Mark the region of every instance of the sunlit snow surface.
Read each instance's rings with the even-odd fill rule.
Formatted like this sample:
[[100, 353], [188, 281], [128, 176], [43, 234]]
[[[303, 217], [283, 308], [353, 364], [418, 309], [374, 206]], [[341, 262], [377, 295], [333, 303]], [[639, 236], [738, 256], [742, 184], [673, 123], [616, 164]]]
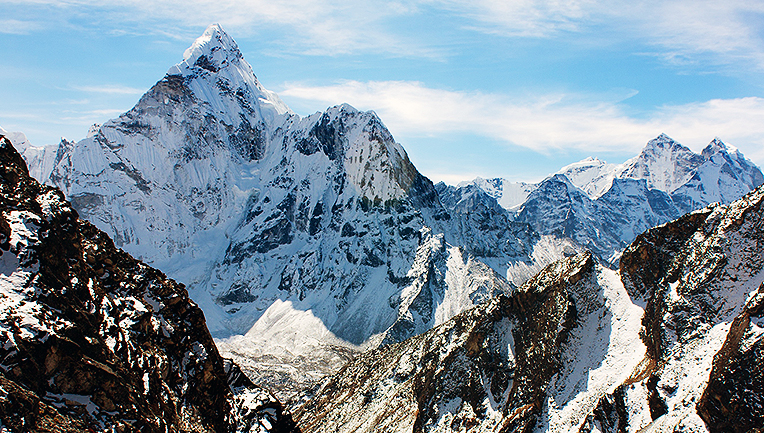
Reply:
[[10, 251], [4, 251], [0, 257], [0, 315], [3, 319], [0, 323], [0, 333], [3, 337], [3, 343], [6, 349], [17, 345], [15, 334], [13, 327], [18, 326], [20, 336], [25, 339], [40, 337], [46, 337], [67, 324], [60, 320], [53, 320], [45, 317], [47, 312], [43, 307], [34, 301], [35, 288], [31, 281], [36, 272], [39, 265], [34, 258], [30, 247], [38, 243], [37, 230], [39, 221], [37, 215], [24, 211], [12, 211], [3, 215], [11, 227]]
[[594, 409], [603, 395], [609, 393], [631, 376], [638, 364], [643, 361], [646, 349], [639, 336], [643, 309], [632, 303], [617, 272], [598, 266], [596, 277], [584, 284], [573, 287], [580, 289], [574, 294], [578, 319], [568, 341], [562, 348], [562, 369], [550, 382], [547, 403], [536, 431], [562, 432], [577, 431], [586, 418]]

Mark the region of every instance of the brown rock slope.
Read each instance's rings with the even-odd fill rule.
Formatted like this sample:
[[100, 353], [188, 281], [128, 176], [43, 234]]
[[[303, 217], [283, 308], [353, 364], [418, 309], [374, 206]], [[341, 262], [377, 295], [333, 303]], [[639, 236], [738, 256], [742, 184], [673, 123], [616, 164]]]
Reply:
[[764, 217], [764, 187], [760, 187], [741, 199], [727, 206], [713, 206], [687, 215], [673, 222], [652, 229], [639, 236], [625, 252], [621, 261], [622, 279], [632, 298], [646, 305], [641, 336], [647, 348], [647, 357], [632, 379], [604, 397], [581, 431], [616, 432], [639, 431], [743, 432], [760, 431], [764, 425], [764, 360], [761, 353], [764, 342]]
[[29, 177], [25, 164], [6, 138], [0, 136], [0, 323], [0, 426], [12, 432], [57, 432], [112, 431], [170, 432], [289, 431], [292, 419], [283, 415], [281, 405], [268, 393], [252, 384], [236, 367], [221, 358], [206, 327], [202, 311], [189, 299], [185, 288], [115, 247], [111, 240], [94, 226], [81, 220], [59, 190], [41, 184]]
[[483, 431], [531, 431], [544, 403], [545, 388], [558, 367], [559, 349], [575, 315], [575, 309], [566, 288], [577, 283], [593, 272], [594, 262], [590, 254], [582, 254], [549, 266], [510, 297], [500, 295], [488, 303], [467, 311], [428, 332], [405, 341], [363, 354], [351, 362], [319, 390], [316, 397], [297, 411], [296, 416], [303, 432]]

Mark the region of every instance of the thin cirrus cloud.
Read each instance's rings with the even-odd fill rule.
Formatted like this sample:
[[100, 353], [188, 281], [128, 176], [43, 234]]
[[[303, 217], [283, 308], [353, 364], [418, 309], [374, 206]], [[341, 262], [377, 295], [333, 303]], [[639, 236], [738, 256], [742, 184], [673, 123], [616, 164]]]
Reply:
[[332, 2], [317, 0], [295, 0], [280, 2], [257, 0], [243, 2], [231, 0], [194, 0], [188, 1], [166, 0], [149, 4], [142, 1], [129, 2], [129, 7], [139, 11], [141, 15], [152, 18], [179, 21], [184, 25], [205, 26], [212, 21], [220, 22], [224, 27], [246, 34], [277, 32], [285, 44], [298, 47], [299, 51], [315, 54], [343, 54], [383, 47], [390, 47], [387, 52], [403, 42], [393, 34], [383, 30], [381, 24], [386, 19], [405, 13], [406, 8], [390, 7], [390, 2], [379, 2], [363, 0]]
[[89, 25], [113, 33], [155, 33], [182, 39], [194, 36], [199, 28], [217, 22], [241, 37], [256, 36], [276, 40], [279, 49], [290, 53], [333, 56], [373, 51], [387, 54], [434, 58], [442, 55], [439, 49], [426, 46], [415, 37], [404, 37], [389, 29], [391, 20], [416, 13], [416, 2], [408, 3], [396, 1], [349, 0], [344, 1], [308, 0], [273, 1], [267, 0], [159, 0], [150, 2], [129, 0], [107, 5], [97, 0], [11, 0], [6, 3], [29, 7], [41, 7], [58, 22], [67, 22], [87, 15]]
[[0, 33], [16, 35], [25, 35], [42, 28], [40, 23], [33, 21], [10, 19], [0, 19]]
[[[438, 58], [447, 55], [439, 45], [439, 35], [427, 35], [396, 25], [397, 20], [432, 21], [437, 16], [450, 16], [458, 26], [441, 31], [470, 31], [511, 38], [564, 38], [566, 43], [578, 41], [583, 44], [641, 44], [646, 51], [672, 62], [705, 62], [716, 64], [746, 61], [759, 70], [764, 67], [764, 44], [761, 37], [764, 27], [764, 2], [737, 0], [719, 0], [633, 1], [573, 0], [562, 2], [538, 0], [478, 0], [471, 2], [451, 0], [378, 1], [364, 0], [329, 1], [325, 0], [293, 0], [276, 2], [267, 0], [159, 0], [152, 2], [128, 0], [107, 6], [97, 0], [12, 0], [2, 2], [29, 8], [42, 7], [49, 14], [57, 15], [64, 22], [74, 17], [84, 16], [112, 31], [124, 30], [162, 33], [171, 28], [187, 37], [211, 22], [220, 22], [224, 27], [241, 35], [256, 35], [274, 38], [284, 50], [302, 54], [337, 55], [373, 52], [404, 56]], [[40, 27], [32, 21], [5, 19], [0, 27], [5, 33], [26, 33]]]
[[524, 36], [551, 38], [563, 33], [566, 39], [577, 33], [582, 40], [591, 38], [603, 43], [620, 43], [629, 41], [646, 44], [657, 55], [671, 62], [709, 62], [718, 65], [748, 60], [755, 69], [764, 69], [764, 43], [761, 36], [764, 31], [764, 3], [741, 0], [719, 1], [715, 0], [639, 1], [628, 1], [575, 0], [567, 2], [548, 2], [541, 0], [523, 0], [508, 2], [497, 0], [478, 0], [467, 5], [458, 1], [440, 0], [441, 4], [475, 23], [474, 30], [511, 37]]
[[142, 95], [146, 90], [122, 85], [91, 85], [89, 86], [72, 86], [71, 89], [83, 92], [103, 94], [122, 95]]
[[582, 25], [590, 15], [594, 12], [591, 7], [595, 2], [589, 1], [572, 0], [564, 2], [552, 2], [540, 0], [517, 0], [513, 1], [491, 0], [479, 0], [469, 3], [456, 0], [435, 0], [438, 6], [468, 20], [465, 27], [478, 31], [512, 37], [549, 37], [559, 32], [577, 32], [582, 30]]
[[[635, 1], [572, 0], [563, 2], [536, 0], [476, 0], [472, 2], [453, 0], [376, 1], [368, 0], [291, 0], [285, 1], [253, 0], [159, 0], [151, 2], [128, 0], [109, 5], [96, 0], [8, 0], [1, 2], [28, 9], [40, 8], [56, 22], [65, 23], [86, 15], [93, 24], [111, 32], [154, 32], [186, 39], [196, 34], [199, 28], [216, 21], [238, 35], [270, 38], [276, 43], [268, 49], [274, 53], [284, 53], [333, 56], [370, 53], [441, 60], [449, 56], [449, 49], [440, 45], [440, 32], [474, 32], [509, 38], [564, 38], [564, 43], [597, 44], [631, 44], [632, 49], [661, 58], [665, 63], [701, 65], [713, 69], [726, 65], [759, 71], [764, 68], [764, 47], [761, 36], [764, 31], [764, 2], [729, 0], [721, 2], [717, 0]], [[437, 22], [442, 15], [452, 17], [448, 28], [433, 34], [420, 33], [396, 22]], [[0, 32], [23, 34], [40, 28], [39, 22], [5, 19], [0, 26]]]
[[462, 132], [490, 138], [543, 153], [572, 148], [584, 151], [622, 152], [635, 153], [651, 138], [663, 132], [697, 150], [717, 136], [737, 146], [749, 157], [761, 164], [764, 160], [764, 99], [756, 97], [732, 99], [718, 99], [682, 105], [669, 105], [656, 108], [646, 119], [627, 116], [617, 102], [597, 102], [584, 95], [555, 94], [517, 98], [506, 95], [429, 88], [420, 83], [400, 81], [372, 82], [348, 81], [328, 86], [308, 86], [289, 84], [279, 93], [292, 104], [317, 107], [344, 100], [360, 109], [374, 109], [394, 134], [411, 136], [438, 135], [447, 132]]

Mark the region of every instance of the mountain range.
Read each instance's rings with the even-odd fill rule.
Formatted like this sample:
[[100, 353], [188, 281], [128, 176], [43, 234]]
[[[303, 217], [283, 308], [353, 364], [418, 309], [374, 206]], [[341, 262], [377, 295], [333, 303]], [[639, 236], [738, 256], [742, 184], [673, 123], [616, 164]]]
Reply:
[[[255, 382], [273, 388], [281, 398], [303, 399], [328, 393], [314, 386], [352, 360], [432, 337], [433, 330], [447, 328], [472, 307], [495, 309], [499, 321], [516, 321], [530, 310], [496, 305], [531, 291], [528, 281], [549, 264], [565, 258], [563, 268], [583, 263], [590, 274], [605, 275], [611, 283], [616, 268], [624, 266], [624, 252], [639, 233], [715, 202], [730, 203], [763, 183], [762, 172], [735, 149], [716, 139], [698, 155], [663, 134], [649, 142], [638, 157], [616, 166], [592, 158], [566, 167], [537, 184], [519, 184], [500, 179], [478, 179], [455, 186], [433, 183], [419, 173], [377, 115], [342, 104], [304, 118], [292, 112], [275, 94], [263, 88], [234, 42], [218, 25], [212, 25], [129, 112], [92, 129], [84, 140], [40, 148], [32, 146], [20, 135], [7, 134], [29, 165], [29, 172], [42, 182], [60, 188], [79, 215], [109, 235], [118, 247], [186, 284], [190, 297], [200, 306], [220, 350], [237, 361]], [[516, 400], [535, 417], [546, 409], [539, 403], [551, 379], [545, 372], [536, 382], [534, 396]], [[562, 354], [561, 339], [548, 350]], [[624, 301], [625, 309], [647, 308]], [[602, 390], [624, 378], [610, 378]], [[570, 373], [571, 380], [590, 365]], [[504, 338], [516, 328], [503, 329]]]
[[432, 330], [394, 345], [387, 345], [361, 354], [324, 383], [312, 399], [296, 409], [294, 416], [303, 432], [370, 432], [374, 431], [457, 432], [758, 432], [764, 424], [763, 364], [764, 332], [764, 242], [764, 186], [729, 205], [713, 205], [642, 233], [622, 254], [619, 270], [608, 269], [587, 251], [551, 264], [509, 295], [502, 295], [462, 313]]

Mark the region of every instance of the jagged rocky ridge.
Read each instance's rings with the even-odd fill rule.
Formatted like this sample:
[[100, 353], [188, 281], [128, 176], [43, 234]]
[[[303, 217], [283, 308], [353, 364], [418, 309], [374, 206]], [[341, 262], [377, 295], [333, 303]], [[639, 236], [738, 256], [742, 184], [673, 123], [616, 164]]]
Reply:
[[621, 252], [643, 231], [715, 202], [728, 203], [738, 199], [764, 182], [761, 170], [737, 150], [715, 138], [699, 155], [665, 135], [661, 135], [649, 142], [638, 156], [622, 164], [610, 164], [591, 158], [569, 165], [537, 184], [512, 183], [502, 179], [478, 179], [452, 187], [438, 185], [439, 191], [452, 202], [482, 193], [485, 199], [493, 198], [510, 212], [513, 221], [529, 223], [539, 234], [570, 238], [580, 246], [590, 250], [616, 267]]
[[594, 268], [591, 255], [583, 254], [549, 267], [509, 297], [501, 295], [487, 303], [458, 315], [439, 327], [398, 344], [390, 345], [359, 355], [321, 388], [315, 398], [300, 408], [296, 416], [303, 432], [317, 432], [333, 430], [344, 432], [412, 431], [527, 431], [544, 402], [544, 389], [559, 364], [558, 347], [566, 338], [575, 317], [575, 308], [566, 288], [577, 283]]
[[284, 432], [293, 430], [291, 418], [283, 413], [281, 404], [268, 392], [254, 385], [234, 364], [221, 358], [206, 325], [202, 311], [190, 300], [184, 287], [114, 247], [112, 241], [93, 225], [81, 220], [57, 188], [41, 185], [29, 176], [25, 163], [6, 138], [0, 134], [0, 337], [0, 430], [11, 432], [81, 432], [85, 431], [144, 432], [192, 431], [197, 432]]
[[764, 362], [761, 353], [764, 342], [764, 186], [759, 188], [730, 205], [714, 205], [643, 233], [624, 252], [618, 272], [601, 265], [589, 254], [580, 254], [549, 266], [515, 292], [466, 311], [422, 335], [359, 355], [328, 381], [295, 415], [302, 431], [527, 432], [757, 432], [764, 423]]

